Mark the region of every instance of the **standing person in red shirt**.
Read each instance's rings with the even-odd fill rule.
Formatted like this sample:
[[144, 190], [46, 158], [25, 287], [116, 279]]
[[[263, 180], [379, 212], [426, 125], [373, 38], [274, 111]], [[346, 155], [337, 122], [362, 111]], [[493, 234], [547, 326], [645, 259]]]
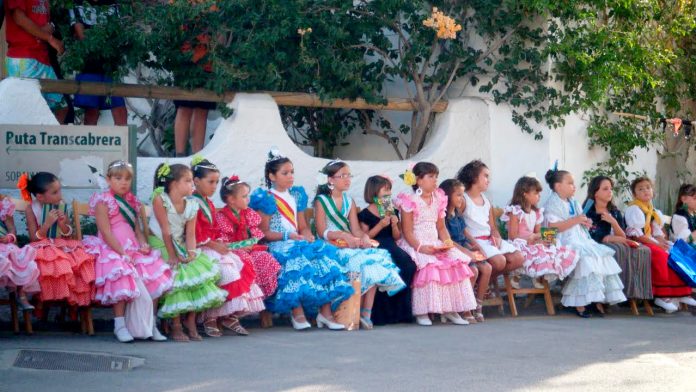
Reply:
[[[56, 75], [50, 65], [48, 49], [49, 45], [55, 49], [60, 56], [64, 51], [63, 42], [53, 36], [54, 27], [50, 20], [50, 6], [48, 0], [5, 0], [4, 9], [7, 18], [6, 39], [8, 48], [5, 65], [9, 77], [57, 79]], [[51, 94], [43, 94], [49, 106], [60, 123], [64, 123], [68, 105], [61, 94], [49, 93]]]

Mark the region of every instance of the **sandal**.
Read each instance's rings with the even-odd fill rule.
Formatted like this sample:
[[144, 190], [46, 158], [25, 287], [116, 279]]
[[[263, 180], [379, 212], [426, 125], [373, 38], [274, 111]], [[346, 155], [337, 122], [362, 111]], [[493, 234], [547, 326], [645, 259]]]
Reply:
[[365, 308], [361, 308], [360, 322], [360, 326], [365, 329], [369, 330], [373, 329], [374, 326], [372, 321], [371, 320], [371, 314], [372, 310], [370, 309]]
[[186, 325], [186, 327], [188, 331], [188, 336], [189, 340], [194, 341], [203, 341], [202, 337], [198, 334], [197, 327], [195, 321], [194, 321], [192, 326], [190, 325]]
[[217, 338], [217, 337], [221, 337], [223, 335], [217, 325], [217, 320], [213, 318], [207, 320], [203, 323], [204, 331], [204, 332], [207, 336]]
[[483, 306], [482, 304], [482, 300], [477, 299], [477, 305], [473, 313], [473, 315], [476, 321], [477, 322], [481, 323], [485, 321], [484, 314], [483, 316], [482, 310]]
[[463, 312], [459, 315], [470, 324], [476, 324], [477, 322], [477, 321], [470, 311], [466, 312]]
[[230, 316], [221, 321], [224, 328], [229, 330], [241, 336], [246, 336], [250, 334], [240, 323], [238, 318], [234, 316]]
[[189, 337], [183, 332], [183, 328], [182, 324], [178, 323], [180, 324], [172, 324], [171, 327], [171, 333], [170, 337], [176, 342], [189, 342]]

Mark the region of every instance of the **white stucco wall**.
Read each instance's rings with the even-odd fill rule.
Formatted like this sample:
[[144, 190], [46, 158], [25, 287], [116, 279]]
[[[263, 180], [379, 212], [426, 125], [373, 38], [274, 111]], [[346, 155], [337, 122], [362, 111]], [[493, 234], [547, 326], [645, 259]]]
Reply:
[[[564, 128], [544, 131], [545, 139], [538, 141], [523, 132], [511, 121], [511, 108], [480, 98], [452, 99], [446, 112], [438, 115], [431, 135], [424, 149], [410, 161], [428, 160], [440, 166], [441, 180], [453, 176], [461, 166], [472, 159], [481, 159], [489, 165], [492, 175], [489, 196], [495, 205], [503, 205], [509, 200], [515, 180], [533, 170], [541, 180], [555, 159], [559, 159], [560, 167], [574, 173], [579, 183], [583, 172], [604, 158], [605, 151], [587, 149], [586, 121], [579, 116], [568, 116]], [[269, 148], [275, 146], [292, 159], [296, 170], [296, 183], [305, 186], [310, 194], [316, 186], [315, 176], [327, 160], [311, 157], [293, 144], [283, 128], [277, 106], [270, 96], [259, 94], [238, 94], [231, 105], [235, 112], [230, 118], [222, 120], [209, 144], [201, 153], [220, 167], [224, 175], [237, 174], [254, 187], [262, 185], [263, 169]], [[41, 95], [37, 82], [17, 79], [0, 80], [0, 123], [13, 124], [57, 124]], [[397, 177], [408, 165], [407, 161], [348, 161], [355, 176], [351, 193], [359, 204], [363, 204], [362, 195], [365, 180], [371, 175], [384, 173], [396, 180], [396, 191], [407, 189]], [[138, 196], [146, 201], [152, 189], [152, 179], [155, 168], [164, 158], [138, 158]], [[640, 152], [635, 162], [628, 170], [646, 170], [649, 175], [654, 176], [657, 158], [654, 152]], [[65, 189], [65, 200], [75, 198], [85, 201], [90, 192]], [[358, 138], [350, 148], [365, 148]], [[172, 159], [168, 162], [190, 163], [190, 159]], [[16, 197], [16, 190], [0, 190]], [[584, 198], [585, 190], [578, 190], [578, 198]], [[387, 150], [391, 148], [378, 139]]]

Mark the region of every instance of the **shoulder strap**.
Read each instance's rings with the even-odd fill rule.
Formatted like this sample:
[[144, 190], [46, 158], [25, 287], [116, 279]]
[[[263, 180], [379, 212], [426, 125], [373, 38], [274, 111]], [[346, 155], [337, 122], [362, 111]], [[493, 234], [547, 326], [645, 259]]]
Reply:
[[197, 193], [193, 195], [201, 210], [208, 221], [212, 224], [213, 222], [213, 217], [211, 209], [207, 199], [203, 196]]
[[124, 199], [118, 195], [113, 195], [119, 208], [119, 212], [133, 229], [135, 230], [137, 219], [137, 213], [133, 207]]
[[294, 211], [288, 203], [281, 197], [275, 193], [272, 194], [275, 200], [278, 211], [282, 217], [292, 225], [296, 230], [298, 229], [296, 216]]
[[[328, 196], [324, 195], [320, 195], [318, 199], [322, 208], [326, 214], [328, 219], [338, 228], [342, 231], [346, 232], [350, 232], [350, 225], [348, 219], [339, 211], [332, 198]], [[343, 206], [345, 208], [346, 197], [343, 200], [344, 203]]]

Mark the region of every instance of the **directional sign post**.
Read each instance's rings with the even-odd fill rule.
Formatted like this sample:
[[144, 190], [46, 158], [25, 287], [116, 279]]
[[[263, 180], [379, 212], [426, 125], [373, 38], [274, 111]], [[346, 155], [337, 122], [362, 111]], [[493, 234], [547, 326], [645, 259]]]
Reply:
[[109, 163], [119, 159], [127, 160], [135, 165], [136, 156], [134, 127], [74, 126], [15, 125], [0, 124], [0, 188], [13, 188], [23, 172], [34, 173], [40, 171], [48, 171], [57, 175], [65, 187], [74, 188], [97, 188], [97, 183], [90, 169], [90, 165], [104, 174]]

